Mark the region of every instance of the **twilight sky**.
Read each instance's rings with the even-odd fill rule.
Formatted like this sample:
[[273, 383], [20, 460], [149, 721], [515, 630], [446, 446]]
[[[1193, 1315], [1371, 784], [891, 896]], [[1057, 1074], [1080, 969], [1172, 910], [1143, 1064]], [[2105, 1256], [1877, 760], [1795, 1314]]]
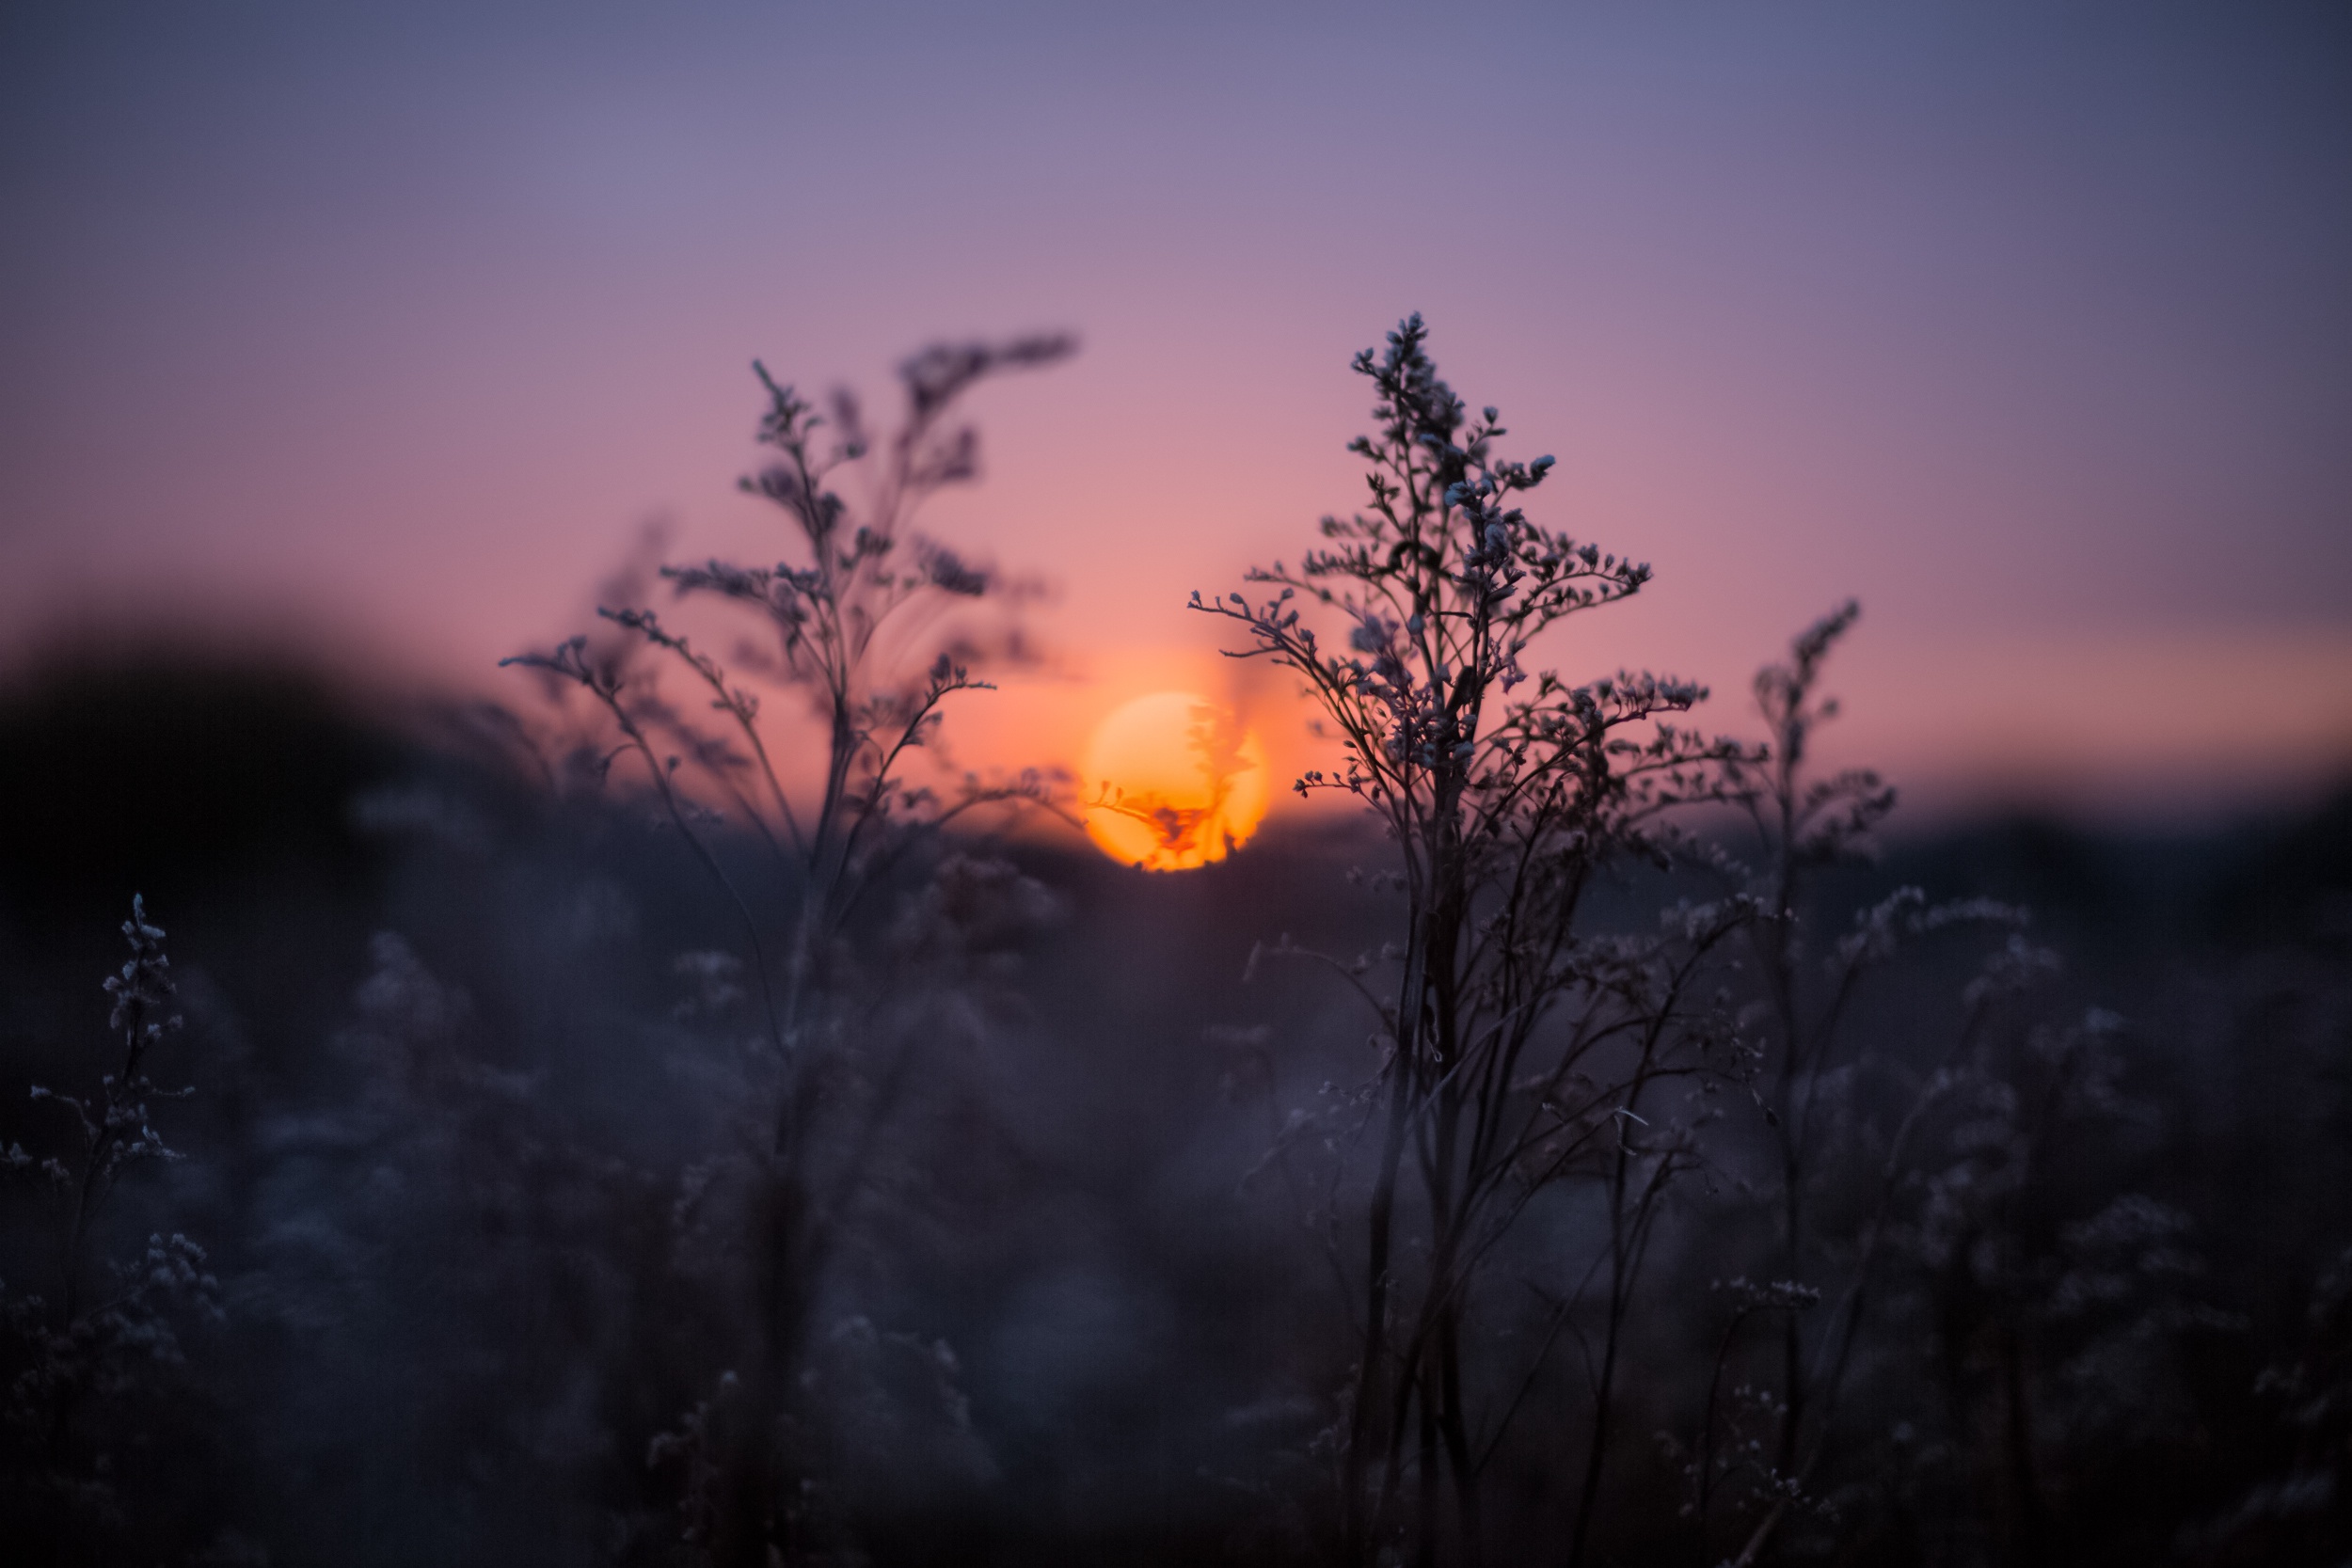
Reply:
[[[1658, 566], [1654, 589], [1561, 638], [1564, 670], [1651, 664], [1713, 682], [1718, 726], [1746, 723], [1745, 673], [1846, 594], [1866, 611], [1836, 683], [1851, 711], [1838, 754], [1876, 759], [1932, 803], [1995, 791], [2119, 809], [2261, 793], [2352, 767], [2352, 13], [2329, 5], [1597, 6], [353, 5], [16, 0], [0, 32], [0, 646], [123, 626], [262, 626], [443, 682], [502, 689], [494, 659], [581, 625], [599, 581], [650, 516], [669, 519], [675, 555], [774, 555], [769, 519], [731, 487], [753, 460], [754, 355], [788, 379], [856, 382], [879, 402], [897, 356], [932, 337], [1074, 328], [1081, 357], [981, 396], [988, 479], [928, 519], [941, 535], [1058, 586], [1037, 624], [1061, 668], [957, 717], [969, 753], [1068, 759], [1094, 716], [1144, 690], [1228, 677], [1184, 598], [1306, 543], [1316, 517], [1361, 493], [1344, 447], [1370, 402], [1346, 359], [1416, 308], [1456, 389], [1503, 409], [1520, 455], [1559, 454], [1546, 519]], [[1283, 768], [1306, 757], [1279, 688], [1217, 689], [1250, 707]]]

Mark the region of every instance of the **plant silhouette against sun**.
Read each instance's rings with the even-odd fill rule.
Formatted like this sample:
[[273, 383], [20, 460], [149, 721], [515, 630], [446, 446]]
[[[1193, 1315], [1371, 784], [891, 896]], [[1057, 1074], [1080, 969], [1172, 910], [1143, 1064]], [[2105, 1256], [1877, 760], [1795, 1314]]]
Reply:
[[[625, 635], [601, 642], [578, 635], [549, 652], [507, 659], [580, 688], [603, 708], [621, 738], [606, 760], [637, 756], [666, 816], [723, 890], [740, 920], [777, 1068], [777, 1103], [748, 1207], [756, 1219], [749, 1246], [760, 1342], [734, 1371], [720, 1420], [700, 1423], [701, 1461], [710, 1468], [695, 1532], [722, 1565], [799, 1560], [812, 1548], [803, 1513], [808, 1461], [796, 1451], [796, 1372], [813, 1307], [882, 1130], [908, 1085], [922, 1029], [884, 1052], [872, 1020], [890, 985], [850, 935], [852, 919], [948, 823], [983, 806], [1050, 802], [1045, 783], [1034, 774], [990, 785], [968, 774], [952, 799], [907, 778], [907, 763], [936, 740], [947, 698], [990, 686], [971, 672], [977, 648], [955, 613], [1006, 585], [910, 526], [926, 499], [977, 474], [977, 433], [950, 418], [961, 397], [993, 373], [1055, 363], [1073, 349], [1070, 338], [1042, 334], [996, 344], [932, 345], [899, 366], [905, 410], [897, 431], [877, 445], [852, 395], [835, 391], [829, 418], [756, 365], [769, 403], [757, 436], [777, 457], [741, 485], [783, 511], [802, 545], [800, 559], [750, 566], [716, 560], [660, 571], [681, 597], [715, 598], [749, 614], [766, 640], [746, 642], [737, 664], [806, 703], [822, 768], [815, 800], [794, 801], [764, 729], [760, 694], [646, 607], [606, 607], [598, 612]], [[690, 758], [765, 847], [792, 907], [779, 955], [771, 955], [759, 918], [706, 830], [724, 820], [688, 795], [680, 776]], [[681, 671], [704, 692], [718, 731], [664, 698], [651, 657]], [[863, 505], [852, 505], [833, 485], [852, 468], [869, 481]]]
[[[1271, 596], [1193, 597], [1193, 607], [1237, 624], [1251, 644], [1233, 657], [1265, 657], [1296, 672], [1344, 759], [1336, 772], [1309, 771], [1295, 787], [1351, 794], [1377, 816], [1395, 847], [1405, 915], [1387, 954], [1394, 987], [1375, 986], [1368, 961], [1341, 967], [1380, 1017], [1385, 1044], [1377, 1163], [1367, 1197], [1359, 1347], [1340, 1465], [1342, 1555], [1368, 1562], [1413, 1529], [1416, 1560], [1436, 1560], [1447, 1490], [1461, 1560], [1480, 1552], [1478, 1477], [1536, 1373], [1477, 1388], [1462, 1350], [1475, 1276], [1539, 1191], [1573, 1180], [1597, 1183], [1606, 1236], [1595, 1266], [1558, 1295], [1551, 1335], [1572, 1318], [1597, 1314], [1590, 1446], [1568, 1558], [1581, 1558], [1606, 1455], [1620, 1335], [1664, 1192], [1696, 1159], [1691, 1130], [1651, 1103], [1661, 1085], [1739, 1056], [1728, 1016], [1698, 989], [1709, 956], [1755, 912], [1746, 897], [1672, 911], [1661, 934], [1633, 938], [1586, 934], [1580, 911], [1596, 877], [1613, 860], [1661, 861], [1677, 837], [1661, 816], [1678, 805], [1721, 798], [1737, 749], [1671, 722], [1705, 695], [1695, 684], [1629, 673], [1579, 686], [1523, 667], [1538, 636], [1566, 617], [1631, 596], [1651, 570], [1535, 524], [1517, 504], [1554, 466], [1500, 459], [1496, 409], [1473, 417], [1437, 373], [1417, 315], [1353, 363], [1377, 388], [1377, 433], [1350, 443], [1368, 463], [1368, 510], [1322, 522], [1327, 544], [1298, 564], [1250, 572]], [[1343, 622], [1341, 641], [1327, 643], [1311, 616]], [[1418, 1478], [1418, 1503], [1404, 1505], [1407, 1470]]]
[[1228, 816], [1237, 779], [1263, 767], [1249, 755], [1255, 742], [1230, 715], [1206, 701], [1192, 704], [1185, 727], [1185, 749], [1197, 765], [1198, 789], [1174, 798], [1165, 788], [1141, 785], [1131, 787], [1104, 779], [1081, 807], [1088, 813], [1099, 812], [1137, 823], [1149, 835], [1149, 849], [1132, 863], [1149, 870], [1185, 869], [1224, 858], [1241, 846], [1255, 819], [1243, 823], [1238, 836]]

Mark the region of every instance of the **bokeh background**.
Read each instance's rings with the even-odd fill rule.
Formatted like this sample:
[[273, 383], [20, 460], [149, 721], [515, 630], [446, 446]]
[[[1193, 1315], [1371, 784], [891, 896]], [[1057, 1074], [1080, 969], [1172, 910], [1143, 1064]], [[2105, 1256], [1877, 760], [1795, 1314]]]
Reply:
[[[1878, 863], [1824, 869], [1791, 904], [1808, 996], [1842, 932], [1893, 929], [1912, 888], [1950, 907], [1836, 1010], [1812, 1244], [1777, 1242], [1775, 1116], [1746, 1066], [1706, 1077], [1710, 1174], [1676, 1190], [1612, 1403], [1560, 1329], [1597, 1333], [1602, 1182], [1552, 1189], [1478, 1287], [1472, 1381], [1526, 1402], [1493, 1473], [1495, 1561], [1560, 1561], [1567, 1521], [1598, 1501], [1593, 1562], [1723, 1561], [1789, 1494], [1777, 1474], [1686, 1512], [1702, 1449], [1792, 1387], [1722, 1287], [1737, 1276], [1875, 1291], [1813, 1496], [1762, 1563], [2340, 1566], [2352, 1558], [2352, 9], [2296, 4], [900, 5], [13, 0], [0, 8], [0, 1555], [11, 1562], [673, 1567], [701, 1562], [697, 1431], [772, 1326], [767, 1158], [785, 1080], [750, 995], [811, 905], [735, 813], [699, 840], [745, 896], [723, 898], [625, 765], [600, 777], [612, 728], [497, 661], [592, 627], [633, 562], [786, 555], [776, 510], [738, 493], [763, 404], [753, 359], [812, 390], [850, 383], [887, 429], [899, 357], [930, 342], [1073, 331], [1077, 356], [975, 389], [986, 469], [922, 519], [962, 556], [1042, 586], [1019, 625], [1029, 654], [948, 716], [954, 756], [981, 768], [1076, 764], [1099, 719], [1137, 695], [1187, 688], [1256, 727], [1278, 788], [1262, 832], [1216, 866], [1161, 877], [1120, 869], [1073, 832], [927, 841], [875, 885], [834, 956], [844, 1065], [811, 1103], [888, 1110], [837, 1196], [842, 1250], [807, 1275], [811, 1512], [846, 1564], [1281, 1565], [1327, 1560], [1368, 1151], [1346, 1163], [1386, 1065], [1375, 1018], [1283, 942], [1365, 959], [1401, 934], [1385, 843], [1278, 787], [1320, 755], [1279, 673], [1228, 661], [1186, 599], [1309, 546], [1318, 516], [1355, 502], [1369, 393], [1349, 357], [1416, 309], [1454, 386], [1506, 413], [1505, 456], [1558, 455], [1541, 520], [1656, 566], [1656, 583], [1540, 650], [1573, 680], [1643, 665], [1713, 684], [1705, 726], [1756, 738], [1748, 675], [1850, 594], [1865, 610], [1830, 668], [1846, 708], [1814, 760], [1878, 767], [1903, 789]], [[103, 1097], [119, 927], [135, 892], [168, 937], [188, 1028], [154, 1051], [154, 1125], [185, 1161], [144, 1163], [101, 1207], [83, 1260], [149, 1295], [171, 1235], [207, 1249], [197, 1291], [107, 1326], [70, 1304], [76, 1124], [33, 1087]], [[1739, 877], [1613, 858], [1571, 932], [1589, 955], [1636, 951]], [[1755, 1037], [1776, 938], [1756, 936], [1707, 982]], [[796, 702], [770, 703], [783, 771], [808, 774]]]
[[[1319, 514], [1350, 505], [1367, 396], [1345, 361], [1407, 309], [1426, 311], [1454, 385], [1561, 463], [1547, 520], [1657, 564], [1655, 591], [1562, 642], [1565, 670], [1651, 664], [1712, 682], [1724, 725], [1744, 722], [1746, 673], [1843, 595], [1862, 598], [1838, 752], [1882, 765], [1927, 813], [2025, 800], [2103, 816], [2176, 816], [2304, 796], [2352, 761], [2352, 29], [2337, 6], [1261, 6], [25, 4], [0, 24], [0, 660], [78, 641], [200, 635], [301, 653], [384, 686], [503, 690], [494, 660], [572, 629], [646, 522], [666, 519], [673, 554], [771, 552], [772, 521], [731, 486], [752, 459], [755, 355], [785, 377], [885, 391], [895, 356], [936, 337], [1068, 327], [1086, 344], [1073, 365], [989, 390], [987, 479], [929, 519], [947, 538], [1056, 587], [1032, 626], [1048, 662], [961, 735], [981, 761], [1073, 761], [1094, 717], [1136, 692], [1222, 678], [1185, 594], [1303, 546]], [[1258, 692], [1280, 767], [1296, 753], [1279, 687]]]

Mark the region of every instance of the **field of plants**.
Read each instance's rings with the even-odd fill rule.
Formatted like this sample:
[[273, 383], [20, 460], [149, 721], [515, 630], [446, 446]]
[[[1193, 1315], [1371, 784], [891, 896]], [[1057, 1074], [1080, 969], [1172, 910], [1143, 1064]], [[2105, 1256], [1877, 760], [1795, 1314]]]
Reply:
[[755, 494], [774, 506], [770, 557], [657, 562], [579, 628], [517, 627], [502, 701], [427, 704], [179, 644], [73, 651], [18, 679], [0, 714], [0, 1554], [22, 1563], [1206, 1564], [2338, 1564], [2352, 1538], [2352, 800], [2165, 833], [2030, 815], [1907, 829], [1893, 782], [1815, 763], [1845, 659], [1866, 657], [1872, 624], [1838, 594], [1743, 691], [1559, 659], [1558, 624], [1602, 648], [1616, 600], [1674, 592], [1674, 574], [1549, 524], [1543, 448], [1446, 384], [1417, 316], [1359, 356], [1364, 487], [1195, 605], [1228, 653], [1278, 668], [1322, 736], [1297, 808], [1195, 870], [1133, 870], [1089, 845], [1086, 823], [1116, 816], [1170, 853], [1195, 845], [1254, 761], [1207, 716], [1186, 737], [1205, 793], [1192, 802], [1050, 770], [973, 775], [932, 764], [939, 740], [986, 727], [1009, 624], [978, 616], [1005, 585], [920, 531], [922, 503], [977, 472], [968, 412], [1000, 376], [1054, 373], [1065, 339], [940, 344], [905, 360], [886, 419], [761, 372]]

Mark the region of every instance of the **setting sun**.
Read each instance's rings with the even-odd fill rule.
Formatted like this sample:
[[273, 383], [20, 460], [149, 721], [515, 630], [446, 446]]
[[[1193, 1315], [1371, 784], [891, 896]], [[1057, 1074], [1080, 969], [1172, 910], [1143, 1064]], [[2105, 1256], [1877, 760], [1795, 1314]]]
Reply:
[[1150, 870], [1191, 869], [1221, 859], [1248, 839], [1265, 810], [1269, 792], [1265, 755], [1255, 734], [1242, 730], [1230, 711], [1194, 692], [1166, 691], [1135, 699], [1109, 714], [1096, 728], [1087, 749], [1081, 780], [1087, 809], [1087, 832], [1098, 847], [1116, 860]]

